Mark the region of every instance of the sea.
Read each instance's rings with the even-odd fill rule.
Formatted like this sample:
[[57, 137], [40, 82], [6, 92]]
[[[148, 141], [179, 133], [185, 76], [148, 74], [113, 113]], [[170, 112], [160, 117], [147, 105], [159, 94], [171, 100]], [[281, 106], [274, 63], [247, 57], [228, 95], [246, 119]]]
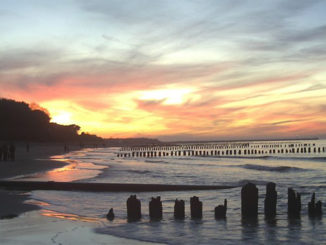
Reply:
[[[326, 213], [326, 156], [322, 154], [311, 157], [304, 157], [300, 155], [291, 154], [279, 156], [256, 157], [178, 156], [171, 156], [151, 158], [116, 157], [120, 148], [88, 148], [53, 157], [58, 160], [70, 163], [65, 167], [25, 178], [31, 180], [88, 182], [107, 183], [173, 184], [192, 185], [213, 185], [234, 186], [234, 188], [220, 190], [157, 192], [142, 192], [138, 193], [126, 192], [113, 193], [107, 192], [47, 191], [31, 191], [31, 199], [42, 207], [41, 212], [43, 216], [74, 220], [78, 222], [92, 222], [97, 224], [92, 231], [96, 234], [114, 236], [139, 241], [168, 244], [322, 244], [326, 244], [326, 217], [309, 218], [307, 206], [313, 192], [317, 193], [315, 199], [323, 201], [322, 208]], [[241, 187], [249, 182], [256, 184], [259, 191], [258, 210], [258, 218], [254, 220], [244, 220], [241, 215]], [[272, 219], [266, 219], [264, 215], [264, 201], [267, 182], [275, 182], [278, 196], [277, 203], [277, 216]], [[287, 214], [287, 191], [289, 187], [301, 194], [302, 207], [301, 216], [297, 218], [289, 218]], [[136, 195], [141, 200], [142, 210], [142, 219], [135, 222], [127, 222], [126, 200], [131, 195]], [[150, 221], [148, 204], [152, 197], [160, 196], [163, 204], [163, 219], [159, 221]], [[203, 203], [203, 218], [199, 220], [190, 218], [190, 200], [191, 196], [197, 196]], [[185, 201], [186, 216], [184, 220], [175, 220], [173, 216], [174, 203], [177, 198]], [[216, 220], [214, 216], [214, 208], [223, 203], [226, 198], [228, 202], [227, 219]], [[105, 216], [110, 208], [114, 209], [115, 217], [114, 221], [108, 221]], [[326, 140], [316, 140], [320, 144], [326, 145]]]

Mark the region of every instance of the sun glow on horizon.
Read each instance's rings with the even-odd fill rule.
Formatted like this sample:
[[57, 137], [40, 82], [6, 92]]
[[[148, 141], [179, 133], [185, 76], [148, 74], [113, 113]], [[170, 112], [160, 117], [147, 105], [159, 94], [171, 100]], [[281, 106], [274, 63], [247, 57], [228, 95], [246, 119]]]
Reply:
[[164, 105], [180, 105], [186, 102], [188, 98], [195, 90], [194, 88], [172, 88], [170, 89], [168, 88], [166, 89], [148, 90], [140, 92], [140, 94], [139, 99], [143, 101], [156, 101], [160, 102]]
[[51, 122], [52, 122], [65, 125], [73, 124], [73, 122], [71, 120], [71, 113], [67, 112], [62, 112], [59, 114], [55, 115], [51, 118]]
[[[216, 1], [179, 1], [176, 9], [174, 1], [126, 1], [122, 3], [109, 0], [94, 1], [90, 4], [85, 1], [68, 0], [66, 4], [51, 4], [47, 1], [5, 1], [1, 5], [0, 15], [1, 23], [9, 28], [1, 29], [0, 56], [0, 97], [31, 103], [30, 109], [43, 111], [50, 116], [51, 122], [66, 125], [76, 124], [81, 127], [78, 133], [85, 132], [103, 137], [152, 137], [175, 140], [229, 138], [248, 138], [312, 136], [326, 137], [326, 51], [324, 29], [326, 17], [322, 10], [326, 8], [326, 1], [296, 1], [296, 11], [292, 11], [294, 5], [276, 1], [256, 5], [249, 1], [243, 1], [235, 8], [226, 0]], [[268, 22], [265, 13], [282, 13], [268, 15]], [[63, 24], [69, 18], [69, 24]]]

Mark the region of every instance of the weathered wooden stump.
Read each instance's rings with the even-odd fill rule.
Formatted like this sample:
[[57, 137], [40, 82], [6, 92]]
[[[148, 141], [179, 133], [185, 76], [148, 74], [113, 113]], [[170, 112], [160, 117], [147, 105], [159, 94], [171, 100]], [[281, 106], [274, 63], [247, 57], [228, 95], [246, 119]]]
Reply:
[[322, 202], [320, 201], [319, 200], [316, 204], [315, 201], [315, 193], [313, 193], [311, 199], [311, 200], [308, 204], [308, 213], [310, 217], [312, 217], [321, 216], [322, 214]]
[[184, 219], [185, 217], [185, 204], [183, 200], [179, 200], [177, 199], [175, 200], [174, 211], [174, 217], [177, 219]]
[[197, 196], [192, 196], [194, 197], [190, 198], [190, 204], [191, 218], [199, 219], [202, 218], [202, 203]]
[[226, 218], [227, 206], [227, 199], [224, 199], [224, 205], [219, 205], [216, 207], [215, 208], [215, 218], [218, 219], [224, 219]]
[[111, 208], [106, 216], [107, 219], [111, 221], [115, 218], [114, 211], [113, 213], [113, 208]]
[[258, 215], [258, 190], [255, 184], [251, 183], [248, 183], [242, 187], [241, 194], [241, 212], [243, 217], [250, 218], [256, 218]]
[[275, 183], [271, 182], [266, 185], [266, 195], [264, 203], [264, 210], [265, 216], [270, 218], [276, 216], [276, 211], [277, 197], [277, 193], [275, 189], [276, 185]]
[[300, 216], [301, 208], [301, 198], [300, 194], [295, 191], [291, 188], [288, 188], [288, 216], [291, 217], [298, 217]]
[[151, 219], [162, 219], [162, 204], [160, 196], [155, 197], [157, 198], [152, 197], [150, 202], [149, 203], [149, 215]]
[[139, 220], [141, 217], [141, 203], [139, 199], [137, 199], [136, 195], [132, 195], [128, 198], [127, 203], [127, 214], [128, 220], [132, 221]]

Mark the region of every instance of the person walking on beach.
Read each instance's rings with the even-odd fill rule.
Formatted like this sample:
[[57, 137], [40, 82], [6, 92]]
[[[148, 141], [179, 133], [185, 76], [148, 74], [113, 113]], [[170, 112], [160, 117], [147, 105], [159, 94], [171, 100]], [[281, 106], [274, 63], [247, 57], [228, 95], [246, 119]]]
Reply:
[[15, 159], [15, 151], [16, 149], [14, 145], [12, 143], [9, 148], [9, 157], [11, 161], [14, 161]]

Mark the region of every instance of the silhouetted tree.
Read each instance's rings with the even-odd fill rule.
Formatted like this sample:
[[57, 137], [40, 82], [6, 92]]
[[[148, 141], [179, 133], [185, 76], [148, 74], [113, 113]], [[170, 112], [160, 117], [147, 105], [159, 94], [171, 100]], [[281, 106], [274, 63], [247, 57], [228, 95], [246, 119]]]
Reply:
[[27, 103], [14, 101], [15, 100], [0, 99], [0, 140], [13, 141], [19, 140], [22, 141], [54, 141], [58, 142], [73, 141], [81, 141], [86, 142], [103, 140], [99, 137], [83, 133], [79, 135], [80, 126], [74, 124], [70, 125], [62, 125], [50, 122], [50, 117], [48, 113], [39, 109], [33, 110]]

